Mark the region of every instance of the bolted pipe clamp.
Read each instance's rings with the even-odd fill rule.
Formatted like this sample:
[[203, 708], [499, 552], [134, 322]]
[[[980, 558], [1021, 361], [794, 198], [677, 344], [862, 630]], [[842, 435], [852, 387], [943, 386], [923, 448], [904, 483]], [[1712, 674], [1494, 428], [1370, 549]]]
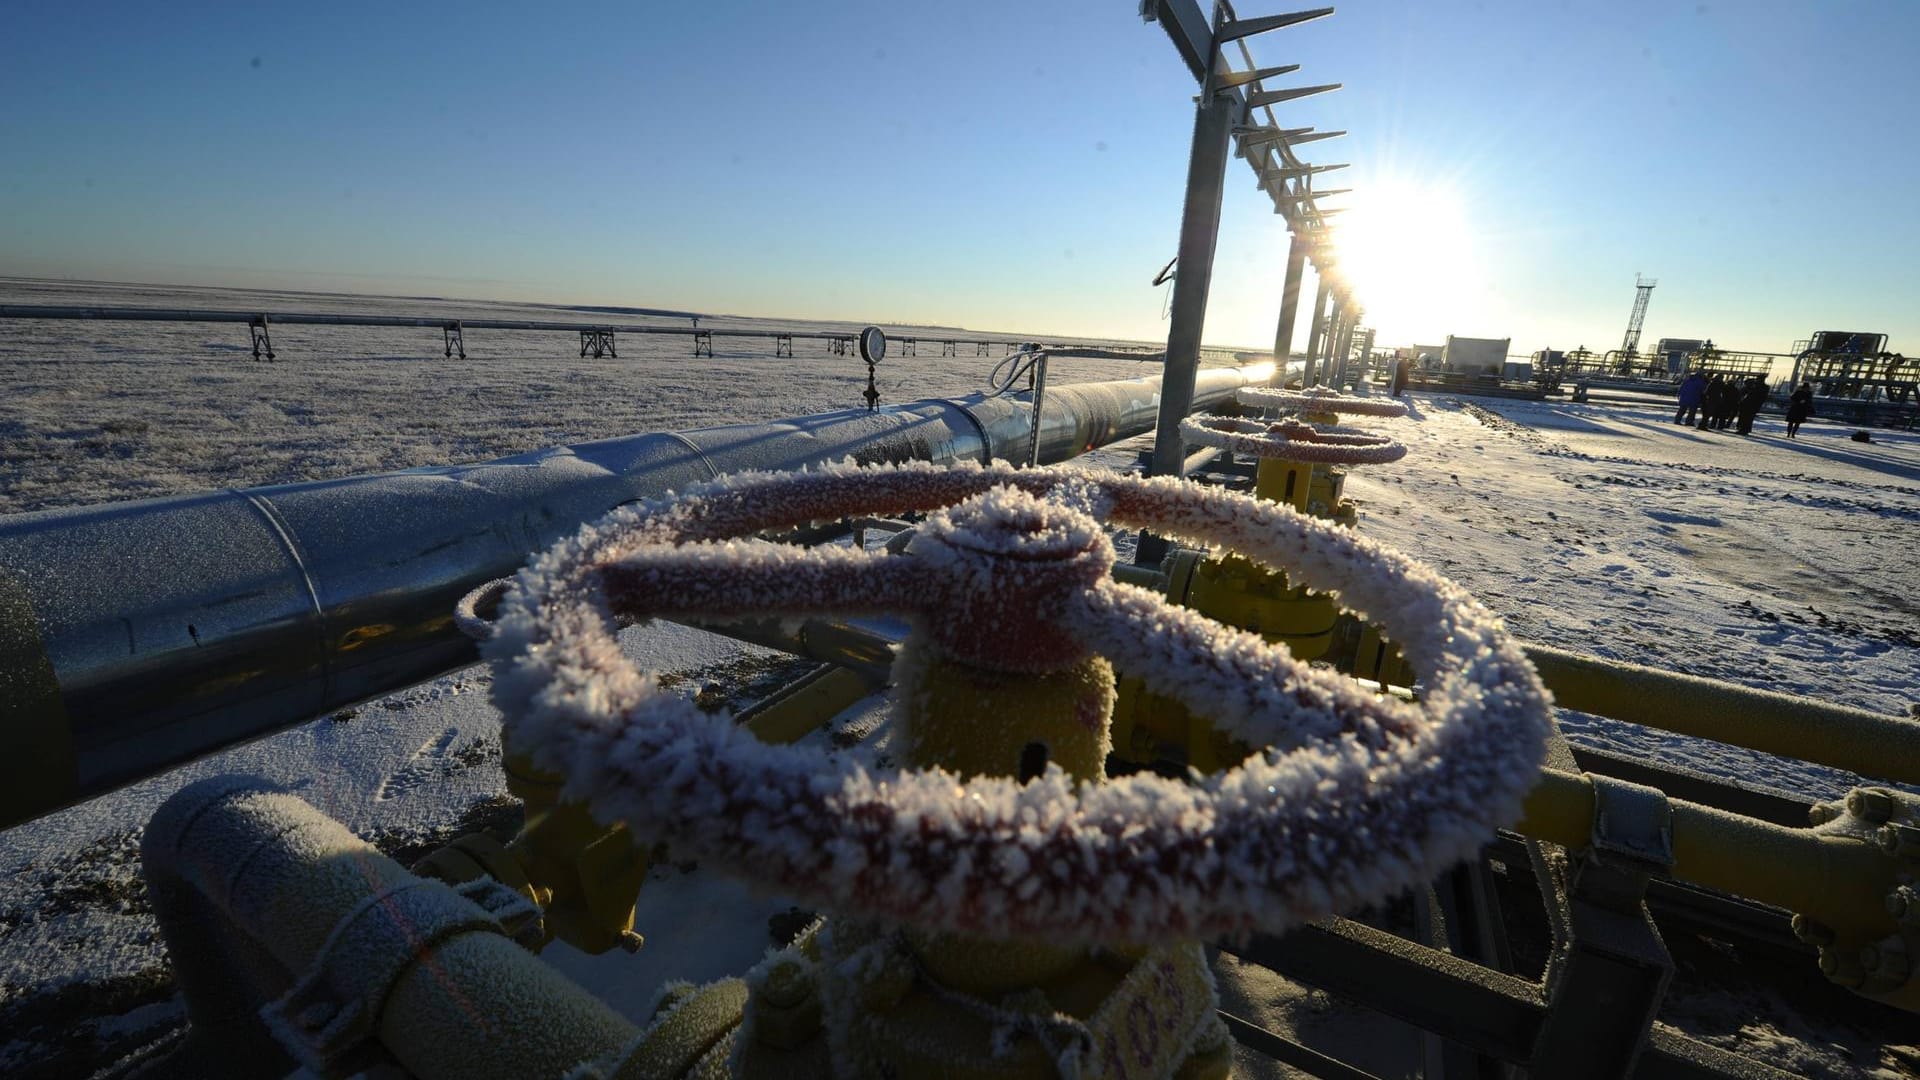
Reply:
[[366, 1066], [386, 999], [408, 967], [431, 954], [437, 945], [461, 934], [479, 931], [510, 936], [524, 945], [529, 928], [538, 940], [539, 910], [521, 895], [489, 878], [451, 888], [437, 881], [415, 879], [388, 887], [365, 898], [336, 923], [309, 968], [285, 995], [260, 1011], [267, 1028], [293, 1058], [321, 1077], [349, 1077]]
[[1599, 774], [1588, 774], [1594, 788], [1596, 805], [1591, 841], [1592, 849], [1603, 857], [1635, 863], [1650, 871], [1669, 872], [1675, 863], [1671, 807], [1666, 793], [1658, 789]]
[[1648, 878], [1669, 875], [1675, 863], [1671, 807], [1667, 795], [1658, 789], [1597, 774], [1588, 774], [1594, 790], [1595, 806], [1588, 858], [1583, 861], [1575, 881], [1576, 890], [1599, 902], [1622, 909], [1636, 909], [1642, 900]]

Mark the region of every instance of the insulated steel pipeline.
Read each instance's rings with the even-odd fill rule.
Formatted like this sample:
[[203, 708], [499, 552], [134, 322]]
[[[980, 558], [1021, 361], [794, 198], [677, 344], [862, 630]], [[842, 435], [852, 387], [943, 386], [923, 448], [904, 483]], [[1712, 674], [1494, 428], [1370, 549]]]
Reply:
[[[477, 584], [512, 573], [536, 553], [618, 505], [742, 470], [789, 470], [850, 458], [857, 462], [1027, 460], [1032, 423], [1026, 401], [974, 396], [768, 422], [639, 435], [552, 449], [478, 464], [49, 511], [0, 518], [0, 828], [475, 661], [475, 649], [451, 624], [456, 599]], [[1042, 408], [1039, 461], [1048, 464], [1154, 429], [1160, 399], [1158, 378], [1051, 387]], [[1222, 402], [1241, 386], [1265, 383], [1271, 365], [1202, 370], [1192, 404], [1196, 410]]]

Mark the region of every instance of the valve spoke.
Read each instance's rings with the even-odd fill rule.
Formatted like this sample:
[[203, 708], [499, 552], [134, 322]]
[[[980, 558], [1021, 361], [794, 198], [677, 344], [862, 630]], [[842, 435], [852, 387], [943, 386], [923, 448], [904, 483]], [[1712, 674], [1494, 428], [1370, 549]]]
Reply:
[[723, 618], [771, 613], [806, 614], [828, 611], [871, 612], [908, 612], [918, 610], [928, 598], [932, 575], [918, 562], [881, 553], [834, 547], [808, 549], [762, 542], [706, 542], [645, 549], [599, 567], [597, 574], [613, 616], [635, 618], [697, 614]]
[[1307, 424], [1297, 421], [1259, 422], [1219, 416], [1206, 416], [1184, 420], [1180, 429], [1187, 443], [1216, 447], [1254, 456], [1317, 464], [1382, 464], [1405, 457], [1406, 447], [1393, 439], [1351, 427]]

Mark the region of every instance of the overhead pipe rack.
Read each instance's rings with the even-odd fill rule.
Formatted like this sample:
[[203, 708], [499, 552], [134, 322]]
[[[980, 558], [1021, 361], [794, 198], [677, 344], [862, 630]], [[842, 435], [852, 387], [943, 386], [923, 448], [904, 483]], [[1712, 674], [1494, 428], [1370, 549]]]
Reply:
[[[1331, 288], [1337, 301], [1329, 320], [1351, 307], [1349, 288], [1338, 277], [1325, 244], [1325, 217], [1334, 211], [1319, 209], [1311, 188], [1312, 173], [1289, 144], [1341, 134], [1280, 127], [1271, 107], [1275, 104], [1341, 88], [1339, 83], [1269, 90], [1262, 80], [1298, 70], [1299, 64], [1263, 68], [1253, 60], [1246, 38], [1332, 15], [1333, 7], [1242, 19], [1225, 0], [1216, 0], [1210, 21], [1192, 0], [1142, 0], [1141, 17], [1159, 23], [1201, 85], [1194, 125], [1173, 293], [1163, 383], [1165, 400], [1148, 469], [1150, 475], [1181, 476], [1187, 454], [1178, 426], [1190, 408], [1219, 226], [1227, 153], [1233, 138], [1292, 232], [1275, 347], [1276, 379], [1285, 378], [1304, 264], [1311, 259], [1318, 272], [1321, 299], [1316, 301], [1305, 378], [1313, 382], [1313, 342], [1330, 343], [1334, 335], [1319, 333], [1321, 304]], [[1157, 537], [1141, 536], [1135, 560], [1143, 565], [1158, 561], [1167, 548]], [[1222, 52], [1229, 43], [1237, 46], [1245, 67], [1236, 72]], [[1254, 109], [1265, 109], [1266, 124], [1254, 123]]]
[[[445, 356], [465, 359], [463, 330], [547, 331], [578, 332], [583, 356], [616, 356], [616, 334], [675, 335], [693, 338], [695, 356], [713, 356], [712, 339], [721, 337], [774, 340], [776, 356], [791, 356], [794, 339], [824, 340], [834, 355], [847, 355], [859, 331], [806, 331], [702, 328], [699, 313], [664, 310], [637, 310], [635, 314], [692, 320], [692, 327], [552, 320], [477, 319], [349, 313], [261, 312], [238, 310], [62, 305], [0, 305], [0, 319], [206, 323], [237, 323], [249, 325], [254, 358], [275, 359], [269, 328], [274, 325], [307, 325], [426, 328], [443, 330]], [[993, 344], [1006, 344], [1011, 352], [1014, 342], [978, 338], [940, 337], [944, 355], [957, 355], [958, 345], [973, 345], [981, 356]], [[913, 338], [903, 338], [905, 355], [913, 355]]]

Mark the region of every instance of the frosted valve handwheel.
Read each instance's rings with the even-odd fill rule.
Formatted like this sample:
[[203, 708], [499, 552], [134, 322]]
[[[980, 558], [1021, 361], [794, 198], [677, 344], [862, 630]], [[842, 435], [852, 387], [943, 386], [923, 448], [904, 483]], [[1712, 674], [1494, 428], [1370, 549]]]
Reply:
[[1315, 412], [1382, 417], [1401, 417], [1407, 414], [1405, 404], [1395, 401], [1350, 395], [1337, 391], [1318, 388], [1298, 391], [1275, 387], [1247, 386], [1236, 391], [1237, 399], [1241, 404]]
[[1190, 444], [1215, 447], [1251, 456], [1317, 464], [1376, 464], [1392, 462], [1405, 456], [1406, 448], [1393, 439], [1351, 427], [1307, 424], [1297, 421], [1268, 422], [1209, 415], [1185, 419], [1180, 427], [1183, 439]]
[[[1054, 469], [906, 466], [736, 476], [621, 510], [539, 557], [507, 589], [483, 651], [495, 668], [493, 694], [511, 739], [604, 821], [626, 821], [640, 842], [670, 840], [675, 851], [829, 910], [986, 937], [1111, 943], [1267, 931], [1408, 888], [1478, 849], [1496, 826], [1513, 820], [1536, 777], [1550, 729], [1548, 697], [1522, 652], [1494, 617], [1454, 585], [1404, 556], [1286, 507], [1176, 481]], [[903, 613], [937, 647], [981, 666], [1050, 671], [1094, 652], [1261, 750], [1231, 770], [1183, 781], [1144, 774], [1078, 786], [1056, 768], [1024, 785], [1009, 778], [959, 779], [940, 770], [877, 771], [809, 746], [762, 744], [727, 717], [704, 714], [623, 656], [615, 620], [695, 613], [705, 617], [797, 615], [826, 611]], [[1419, 705], [1370, 694], [1350, 679], [1297, 662], [1286, 650], [1107, 577], [1113, 551], [1097, 518], [1235, 551], [1344, 602], [1390, 632], [1428, 689]], [[932, 511], [907, 554], [784, 546], [739, 538], [826, 518]]]

